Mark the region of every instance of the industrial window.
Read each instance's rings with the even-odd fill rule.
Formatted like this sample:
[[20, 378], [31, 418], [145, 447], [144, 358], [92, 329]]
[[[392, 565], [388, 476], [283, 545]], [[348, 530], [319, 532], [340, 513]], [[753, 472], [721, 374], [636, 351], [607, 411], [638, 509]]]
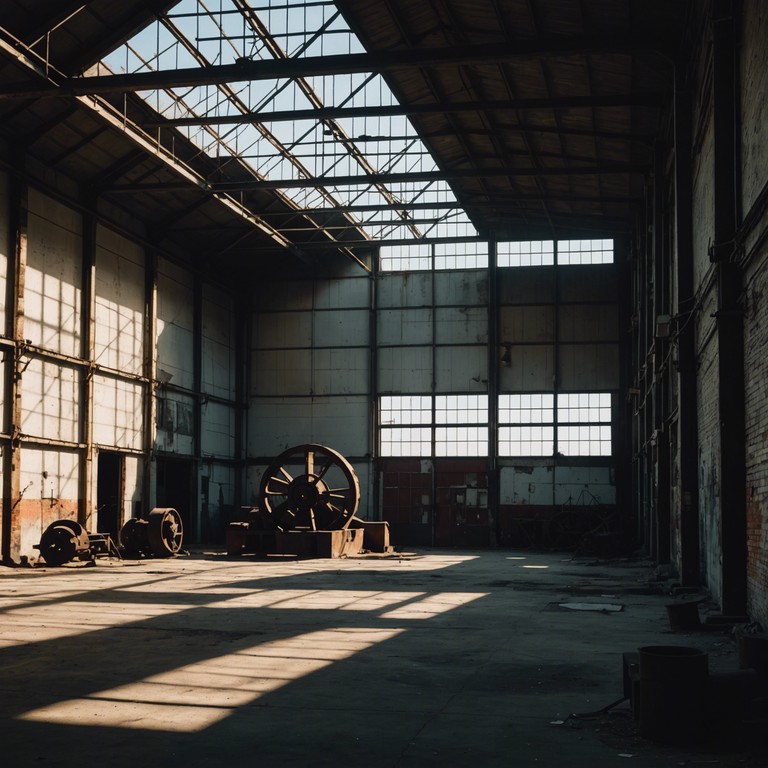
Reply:
[[395, 246], [385, 246], [380, 249], [380, 266], [383, 271], [429, 271], [431, 267], [431, 247], [427, 245], [397, 245]]
[[552, 456], [554, 449], [554, 394], [503, 394], [499, 396], [499, 455], [508, 457], [515, 456]]
[[554, 265], [554, 241], [545, 241], [498, 242], [497, 247], [497, 266], [502, 267], [541, 266]]
[[415, 245], [402, 244], [391, 246], [383, 246], [380, 250], [379, 258], [381, 271], [417, 271], [471, 269], [488, 268], [488, 242], [471, 241], [473, 242], [443, 243], [428, 245], [419, 244]]
[[486, 456], [488, 452], [488, 395], [438, 395], [434, 399], [430, 396], [381, 396], [380, 401], [380, 455], [384, 457], [405, 456], [425, 457], [434, 455], [439, 456]]
[[486, 242], [468, 242], [466, 243], [438, 244], [434, 245], [434, 268], [438, 270], [459, 269], [469, 269], [488, 268], [488, 247]]
[[612, 452], [611, 421], [611, 393], [565, 393], [556, 395], [543, 393], [539, 394], [502, 394], [499, 398], [499, 417], [498, 454], [505, 457], [530, 456], [552, 456], [555, 451], [564, 456], [610, 456]]
[[557, 446], [559, 453], [568, 456], [610, 456], [612, 452], [611, 421], [611, 393], [571, 393], [557, 395]]
[[600, 239], [598, 240], [559, 240], [555, 245], [554, 241], [535, 241], [501, 242], [497, 243], [497, 266], [502, 267], [549, 266], [556, 264], [561, 265], [580, 265], [613, 263], [613, 239]]
[[436, 397], [435, 412], [435, 452], [437, 456], [485, 456], [488, 452], [488, 395], [444, 395]]
[[400, 456], [430, 456], [432, 452], [432, 396], [381, 396], [380, 401], [380, 454], [385, 457]]
[[557, 248], [557, 264], [562, 265], [571, 265], [600, 264], [613, 263], [614, 259], [613, 252], [613, 239], [600, 239], [598, 240], [570, 240], [558, 241]]

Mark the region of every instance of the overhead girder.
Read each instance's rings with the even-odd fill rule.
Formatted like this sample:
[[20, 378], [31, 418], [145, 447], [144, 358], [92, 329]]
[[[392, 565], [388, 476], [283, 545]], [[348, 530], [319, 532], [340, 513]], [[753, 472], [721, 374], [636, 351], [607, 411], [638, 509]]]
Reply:
[[643, 53], [669, 55], [674, 49], [671, 41], [650, 46], [651, 35], [624, 38], [614, 35], [601, 36], [563, 37], [533, 42], [519, 41], [514, 45], [477, 45], [411, 50], [392, 50], [384, 52], [328, 55], [312, 57], [259, 60], [243, 58], [231, 64], [98, 76], [60, 78], [57, 83], [30, 89], [28, 82], [7, 86], [0, 92], [0, 98], [100, 95], [170, 88], [177, 88], [238, 82], [374, 72], [383, 72], [422, 67], [435, 67], [508, 63], [519, 59], [594, 54], [633, 55]]
[[[296, 188], [331, 187], [417, 182], [422, 183], [465, 179], [488, 178], [585, 175], [615, 175], [645, 173], [649, 168], [644, 164], [613, 163], [600, 165], [575, 167], [539, 168], [526, 167], [505, 169], [495, 168], [466, 169], [449, 171], [439, 171], [389, 173], [346, 176], [320, 176], [311, 178], [247, 180], [224, 182], [208, 182], [206, 188], [212, 192], [225, 193]], [[134, 192], [138, 191], [171, 192], [186, 188], [182, 182], [115, 185], [106, 192]]]
[[665, 96], [661, 93], [649, 92], [599, 96], [554, 97], [501, 100], [480, 100], [465, 102], [437, 102], [424, 104], [386, 105], [359, 107], [329, 107], [255, 112], [244, 114], [218, 116], [212, 115], [172, 118], [142, 122], [143, 127], [150, 128], [169, 126], [226, 125], [346, 118], [383, 117], [474, 112], [550, 109], [561, 109], [638, 106], [662, 107]]

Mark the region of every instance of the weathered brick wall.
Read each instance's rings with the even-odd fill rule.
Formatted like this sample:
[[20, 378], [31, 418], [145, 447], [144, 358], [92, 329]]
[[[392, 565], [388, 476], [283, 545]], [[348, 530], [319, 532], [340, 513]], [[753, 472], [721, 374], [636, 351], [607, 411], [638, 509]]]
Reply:
[[700, 569], [703, 584], [710, 589], [715, 599], [719, 600], [721, 593], [721, 545], [719, 533], [720, 499], [719, 478], [720, 474], [719, 377], [717, 361], [718, 343], [713, 315], [717, 309], [717, 297], [713, 285], [713, 267], [709, 255], [709, 248], [714, 239], [714, 129], [712, 115], [711, 80], [708, 76], [708, 51], [705, 46], [697, 63], [693, 123], [698, 128], [694, 138], [693, 182], [694, 260], [694, 287], [696, 302], [695, 323], [697, 366], [697, 405], [699, 464], [698, 493], [699, 515]]
[[746, 495], [747, 507], [748, 609], [750, 616], [768, 629], [768, 287], [768, 246], [762, 241], [768, 231], [768, 217], [763, 200], [768, 179], [768, 45], [768, 6], [761, 0], [747, 0], [744, 4], [744, 18], [740, 68], [742, 76], [741, 96], [742, 112], [742, 207], [748, 231], [744, 233], [745, 289], [744, 293], [746, 444]]

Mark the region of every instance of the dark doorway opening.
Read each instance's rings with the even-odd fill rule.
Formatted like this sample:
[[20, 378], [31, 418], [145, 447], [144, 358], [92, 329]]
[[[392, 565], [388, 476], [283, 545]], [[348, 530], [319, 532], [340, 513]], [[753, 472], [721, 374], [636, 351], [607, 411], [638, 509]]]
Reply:
[[184, 543], [198, 542], [197, 532], [193, 490], [194, 468], [193, 462], [181, 459], [158, 458], [156, 466], [156, 507], [171, 507], [177, 510], [181, 517], [184, 530]]
[[124, 479], [124, 460], [122, 455], [115, 453], [99, 452], [97, 462], [97, 508], [98, 512], [97, 525], [98, 532], [110, 534], [116, 542], [120, 526]]

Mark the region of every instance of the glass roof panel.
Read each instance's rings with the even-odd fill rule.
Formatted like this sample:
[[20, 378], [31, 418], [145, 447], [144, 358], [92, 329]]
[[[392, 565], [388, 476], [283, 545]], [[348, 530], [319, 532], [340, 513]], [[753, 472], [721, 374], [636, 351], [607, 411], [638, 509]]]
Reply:
[[[200, 124], [175, 126], [204, 153], [219, 162], [219, 177], [210, 181], [227, 180], [228, 169], [238, 169], [234, 181], [243, 182], [243, 169], [250, 170], [253, 182], [269, 181], [288, 206], [301, 209], [377, 206], [377, 211], [345, 211], [347, 235], [353, 238], [408, 239], [476, 236], [475, 230], [446, 182], [425, 180], [416, 176], [411, 180], [387, 180], [386, 175], [437, 171], [436, 165], [406, 115], [377, 115], [377, 108], [398, 106], [383, 77], [373, 72], [238, 82], [154, 90], [139, 94], [167, 120], [193, 119]], [[365, 52], [331, 0], [181, 0], [173, 8], [104, 59], [102, 64], [111, 71], [132, 73], [231, 64], [241, 61], [312, 57]], [[324, 108], [367, 110], [350, 116], [311, 118], [312, 111]], [[346, 234], [337, 221], [329, 234], [333, 239]], [[318, 226], [308, 212], [308, 230]], [[420, 207], [430, 203], [442, 204], [434, 209]], [[417, 211], [408, 207], [415, 202], [421, 205]], [[378, 178], [363, 180], [374, 173]]]

